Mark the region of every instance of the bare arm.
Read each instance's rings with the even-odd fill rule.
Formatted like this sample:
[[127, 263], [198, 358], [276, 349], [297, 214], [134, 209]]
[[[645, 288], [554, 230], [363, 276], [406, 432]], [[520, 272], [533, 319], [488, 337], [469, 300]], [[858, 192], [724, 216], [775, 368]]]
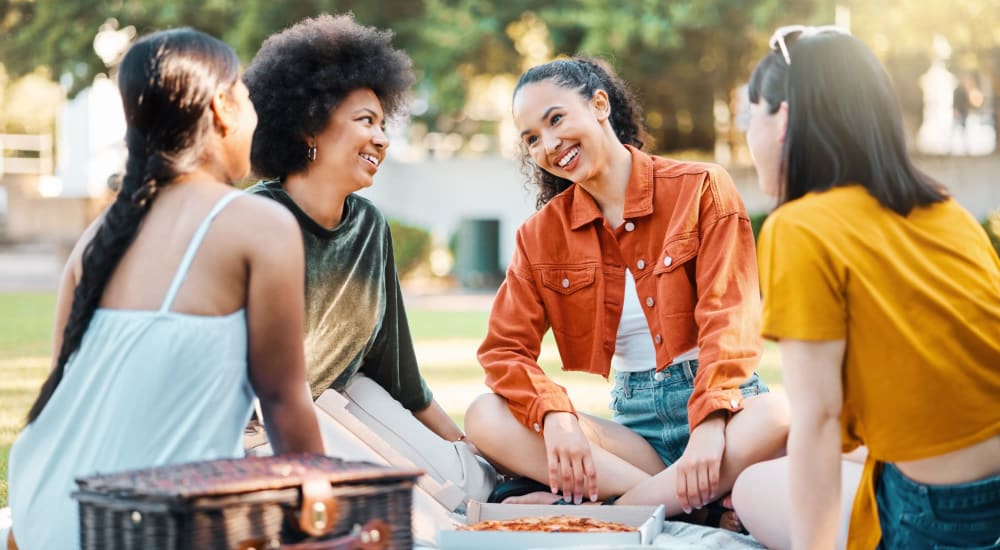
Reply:
[[834, 548], [839, 524], [841, 493], [841, 439], [840, 416], [842, 405], [842, 387], [841, 376], [845, 347], [845, 339], [822, 341], [783, 340], [779, 342], [784, 380], [790, 401], [792, 418], [788, 446], [792, 503], [792, 548], [805, 550]]
[[261, 404], [269, 439], [276, 453], [308, 452], [323, 453], [323, 446], [307, 382], [302, 338], [304, 323], [304, 252], [298, 227], [292, 215], [276, 204], [267, 206], [267, 223], [258, 223], [249, 257], [249, 278], [247, 304], [249, 339], [249, 365], [251, 382]]

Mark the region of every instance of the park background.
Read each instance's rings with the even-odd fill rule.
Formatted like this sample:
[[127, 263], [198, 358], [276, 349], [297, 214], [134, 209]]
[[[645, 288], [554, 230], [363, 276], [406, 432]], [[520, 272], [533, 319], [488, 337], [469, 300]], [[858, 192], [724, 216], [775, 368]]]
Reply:
[[[352, 11], [360, 23], [394, 30], [395, 44], [411, 54], [418, 77], [407, 118], [390, 122], [392, 147], [372, 189], [364, 191], [392, 220], [397, 263], [402, 276], [410, 320], [422, 369], [441, 403], [459, 422], [469, 401], [486, 390], [474, 353], [483, 335], [493, 294], [511, 255], [515, 228], [534, 211], [534, 194], [524, 183], [508, 105], [519, 72], [556, 57], [580, 52], [605, 57], [639, 94], [657, 154], [722, 163], [731, 172], [757, 228], [773, 204], [758, 191], [743, 134], [746, 121], [745, 83], [775, 27], [795, 23], [841, 25], [866, 41], [884, 62], [897, 87], [907, 134], [918, 165], [948, 185], [958, 200], [980, 220], [1000, 251], [1000, 187], [993, 181], [1000, 172], [1000, 153], [995, 152], [1000, 86], [1000, 0], [634, 0], [630, 1], [322, 0], [6, 0], [0, 2], [0, 507], [6, 506], [6, 456], [49, 365], [55, 285], [70, 245], [110, 198], [106, 180], [124, 165], [124, 126], [113, 81], [119, 56], [135, 37], [161, 29], [189, 25], [224, 39], [247, 64], [265, 37], [307, 16]], [[553, 341], [546, 340], [540, 363], [565, 386], [581, 409], [604, 415], [610, 383], [597, 376], [561, 372]], [[780, 388], [780, 371], [774, 347], [769, 345], [760, 370], [767, 383]]]

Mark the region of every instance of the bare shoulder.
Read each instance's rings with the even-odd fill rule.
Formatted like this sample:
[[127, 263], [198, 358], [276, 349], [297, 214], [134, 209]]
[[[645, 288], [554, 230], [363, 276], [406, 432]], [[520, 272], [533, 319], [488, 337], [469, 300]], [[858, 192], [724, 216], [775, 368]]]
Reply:
[[280, 204], [271, 199], [250, 194], [241, 194], [224, 208], [214, 223], [218, 243], [224, 243], [223, 247], [241, 258], [245, 262], [255, 263], [288, 258], [288, 254], [302, 253], [301, 233], [293, 214]]
[[299, 226], [293, 214], [281, 204], [271, 199], [257, 195], [245, 194], [232, 202], [227, 208], [229, 221], [237, 225], [247, 237], [255, 241], [265, 240], [270, 236], [285, 237], [299, 234]]
[[83, 232], [71, 251], [64, 268], [64, 276], [71, 276], [74, 284], [78, 283], [82, 275], [82, 260], [84, 252], [89, 244], [94, 238], [103, 223], [110, 205], [94, 219]]

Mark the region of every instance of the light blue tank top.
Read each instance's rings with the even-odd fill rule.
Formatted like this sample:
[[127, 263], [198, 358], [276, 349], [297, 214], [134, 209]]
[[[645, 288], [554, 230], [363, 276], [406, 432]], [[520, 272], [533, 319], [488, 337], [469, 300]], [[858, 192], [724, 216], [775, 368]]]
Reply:
[[173, 463], [243, 456], [242, 436], [251, 413], [253, 393], [248, 376], [246, 315], [243, 309], [225, 316], [199, 316], [169, 311], [213, 218], [231, 201], [243, 194], [237, 190], [222, 197], [195, 233], [159, 311], [97, 309], [76, 353], [69, 359], [63, 379], [37, 419], [20, 433], [9, 456], [8, 486], [16, 542], [22, 550], [79, 548], [78, 506], [70, 496], [78, 477]]

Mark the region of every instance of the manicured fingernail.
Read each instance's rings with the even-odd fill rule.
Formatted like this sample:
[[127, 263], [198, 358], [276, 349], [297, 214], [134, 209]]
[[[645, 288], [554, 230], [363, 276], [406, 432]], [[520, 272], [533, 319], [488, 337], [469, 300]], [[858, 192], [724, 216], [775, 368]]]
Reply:
[[583, 499], [582, 500], [582, 496], [579, 495], [574, 498], [574, 503], [577, 505], [581, 504]]
[[550, 489], [553, 494], [558, 494], [558, 488], [554, 486], [553, 485]]
[[598, 496], [596, 493], [592, 493], [590, 496], [591, 503], [592, 502], [597, 502], [598, 498]]

